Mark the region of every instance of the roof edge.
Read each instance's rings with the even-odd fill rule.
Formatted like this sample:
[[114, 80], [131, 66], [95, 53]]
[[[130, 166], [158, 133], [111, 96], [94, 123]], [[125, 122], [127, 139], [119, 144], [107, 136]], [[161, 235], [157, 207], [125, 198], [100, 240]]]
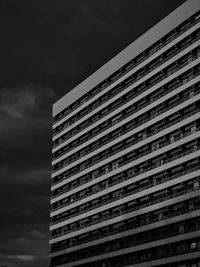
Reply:
[[168, 15], [156, 24], [150, 29], [134, 41], [105, 64], [74, 88], [53, 104], [53, 116], [57, 115], [60, 112], [79, 98], [89, 91], [124, 65], [143, 51], [149, 47], [169, 32], [180, 24], [186, 19], [191, 16], [195, 13], [200, 9], [200, 0], [188, 0], [178, 7]]

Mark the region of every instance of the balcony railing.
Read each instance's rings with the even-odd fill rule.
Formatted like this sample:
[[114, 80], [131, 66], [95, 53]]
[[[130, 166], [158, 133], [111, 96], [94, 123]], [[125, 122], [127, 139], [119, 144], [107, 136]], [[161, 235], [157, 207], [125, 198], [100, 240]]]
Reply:
[[[156, 130], [149, 135], [148, 136], [154, 135], [155, 134], [171, 126], [176, 124], [181, 121], [193, 115], [198, 113], [200, 110], [200, 108], [196, 108], [198, 109], [195, 109], [175, 120], [171, 122], [164, 125]], [[52, 181], [52, 186], [57, 184], [65, 180], [67, 178], [64, 176], [57, 181], [55, 181], [55, 178], [53, 182]], [[85, 181], [84, 181], [80, 183], [76, 185], [75, 185], [71, 188], [70, 189], [66, 189], [66, 192], [72, 189], [72, 188], [76, 188], [76, 187], [80, 186], [85, 183]], [[101, 172], [101, 174], [96, 175], [95, 179], [96, 178], [100, 178], [99, 177], [105, 174], [105, 172]], [[94, 179], [92, 178], [94, 177], [88, 177], [86, 182], [88, 182]], [[131, 127], [127, 132], [130, 131], [136, 127]], [[141, 125], [143, 122], [140, 123], [140, 124]], [[124, 132], [126, 133], [126, 131]]]
[[[167, 237], [171, 237], [180, 234], [192, 232], [199, 230], [200, 230], [200, 223], [199, 225], [195, 225], [195, 227], [191, 228], [184, 229], [184, 232], [180, 232], [177, 228], [177, 231], [169, 233], [166, 232], [167, 236], [162, 235], [158, 237], [158, 235], [151, 235], [147, 237], [145, 241], [143, 240], [139, 240], [134, 242], [134, 244], [127, 244], [127, 247], [132, 246], [134, 246], [149, 242], [156, 240], [163, 239]], [[96, 240], [102, 239], [104, 237], [112, 235], [120, 232], [123, 230], [119, 231], [112, 231], [106, 234], [102, 235], [99, 232], [99, 236], [92, 237], [89, 233], [88, 237], [83, 240], [78, 240], [72, 244], [69, 241], [69, 244], [62, 245], [59, 247], [51, 248], [51, 253], [65, 249], [70, 247], [79, 245]], [[124, 232], [125, 231], [143, 226], [148, 224], [149, 225], [159, 221], [161, 220], [158, 218], [154, 219], [150, 218], [149, 217], [143, 224], [140, 220], [139, 222], [134, 224], [131, 228], [127, 229], [127, 226], [125, 230], [123, 228], [124, 238], [126, 238], [126, 236]], [[200, 206], [198, 207], [197, 207], [192, 210], [185, 209], [185, 210], [177, 212], [172, 213], [174, 214], [169, 214], [162, 219], [169, 219], [172, 217], [178, 216], [182, 214], [188, 214], [186, 213], [193, 211], [198, 209], [196, 208], [200, 208]], [[112, 241], [116, 243], [117, 240]], [[139, 229], [138, 228], [138, 233], [140, 233]]]
[[[138, 154], [140, 155], [135, 156], [135, 158], [131, 160], [135, 160], [148, 154], [154, 152], [153, 150], [148, 150], [143, 153]], [[159, 149], [161, 149], [166, 146], [172, 144], [170, 143], [174, 143], [175, 142], [166, 141], [168, 142], [164, 142], [160, 145]], [[192, 134], [193, 133], [189, 132], [180, 136], [178, 137], [180, 138], [176, 138], [176, 141], [181, 140], [181, 139], [186, 137]], [[72, 203], [69, 200], [69, 202], [62, 205], [58, 205], [58, 207], [54, 209], [51, 210], [53, 211], [59, 209], [68, 205]], [[85, 198], [93, 194], [96, 194], [97, 192], [96, 190], [95, 192], [86, 193], [83, 197], [79, 197], [78, 200], [83, 199], [81, 198]], [[102, 189], [97, 191], [99, 192], [105, 189], [106, 188], [112, 187], [113, 185], [113, 183], [111, 183], [104, 187], [102, 187], [100, 188]], [[200, 127], [199, 127], [195, 129], [197, 133], [200, 129]], [[120, 182], [120, 183], [125, 180], [127, 179], [122, 179]], [[75, 202], [77, 201], [73, 201], [73, 203]], [[68, 198], [70, 197], [69, 195]], [[115, 182], [114, 184], [116, 184]], [[67, 191], [69, 191], [68, 189]], [[127, 162], [126, 163], [127, 165]], [[88, 192], [88, 189], [87, 190]], [[62, 193], [63, 195], [63, 192]]]
[[[98, 156], [99, 154], [99, 160], [95, 160], [95, 161], [89, 164], [89, 163], [86, 164], [87, 168], [102, 161], [107, 158], [110, 157], [115, 154], [119, 152], [124, 150], [132, 145], [133, 145], [133, 143], [129, 144], [131, 145], [123, 145], [123, 149], [121, 148], [117, 151], [111, 152], [104, 156], [100, 156], [101, 153], [106, 152], [105, 150], [100, 152], [100, 153], [95, 155], [94, 157]], [[195, 96], [200, 92], [194, 92], [194, 95], [191, 96], [189, 95], [183, 98], [181, 98], [173, 104], [167, 107], [163, 108], [164, 109], [155, 115], [159, 115], [164, 112], [165, 112], [170, 109], [177, 105], [178, 105]], [[67, 163], [59, 163], [63, 165], [61, 165], [53, 170], [53, 172], [55, 172], [61, 169], [66, 166], [67, 166], [81, 158], [81, 156], [78, 157], [78, 156], [75, 157], [76, 154], [74, 154], [74, 158], [70, 160], [67, 160]], [[154, 115], [149, 118], [146, 119], [148, 120], [154, 118]], [[66, 157], [65, 159], [61, 161], [63, 162], [66, 161]], [[92, 157], [88, 159], [88, 160], [92, 160]], [[137, 140], [134, 143], [134, 144], [136, 143], [138, 142]], [[92, 152], [90, 151], [90, 152], [86, 154], [86, 155]], [[96, 151], [94, 150], [96, 149], [92, 150], [92, 151]], [[126, 138], [125, 140], [122, 141], [126, 141]], [[111, 142], [111, 140], [108, 141]], [[112, 147], [109, 148], [112, 149]], [[115, 146], [117, 145], [116, 143]], [[137, 125], [136, 126], [137, 128]]]
[[[152, 183], [150, 183], [150, 184], [140, 188], [141, 189], [136, 188], [138, 189], [133, 190], [130, 192], [123, 192], [116, 197], [109, 197], [111, 198], [107, 200], [92, 206], [86, 208], [82, 210], [77, 211], [76, 214], [74, 214], [67, 216], [65, 218], [58, 220], [58, 219], [55, 221], [51, 223], [54, 224], [58, 223], [63, 220], [67, 220], [71, 218], [75, 217], [89, 211], [103, 206], [120, 199], [124, 199], [123, 198], [133, 194], [136, 193], [143, 191], [151, 187], [156, 186]], [[163, 182], [167, 182], [168, 181], [176, 178], [177, 177], [175, 174], [175, 176], [163, 178]], [[182, 176], [181, 175], [180, 173], [178, 177]], [[183, 171], [182, 173], [184, 173]], [[198, 170], [198, 167], [197, 168]]]
[[[168, 88], [168, 92], [170, 92], [175, 89], [179, 87], [187, 82], [188, 82], [196, 77], [200, 74], [200, 71], [197, 72], [192, 74], [193, 75], [188, 75], [188, 77], [183, 79], [182, 80], [182, 81], [177, 84], [172, 88]], [[106, 126], [101, 129], [100, 129], [94, 134], [91, 136], [93, 137], [101, 133], [114, 125], [115, 124], [110, 124]], [[78, 146], [79, 146], [83, 143], [90, 139], [92, 137], [90, 136], [89, 135], [88, 139], [87, 139], [82, 142], [78, 142], [77, 145]], [[61, 143], [65, 142], [66, 139], [64, 137], [60, 143], [53, 146], [53, 147], [57, 147], [56, 146], [61, 144]], [[74, 149], [74, 145], [73, 148], [70, 148], [64, 151], [64, 153], [68, 152], [69, 150]], [[152, 86], [151, 84], [150, 86], [146, 86], [147, 89], [151, 88]], [[185, 74], [181, 74], [180, 77], [178, 77], [175, 79], [182, 77]], [[127, 117], [122, 116], [124, 117], [120, 120], [118, 122]], [[132, 115], [131, 113], [129, 116]], [[61, 155], [60, 153], [59, 158]], [[137, 112], [139, 110], [138, 108]], [[162, 90], [161, 87], [160, 89]], [[156, 100], [155, 98], [154, 101]], [[74, 135], [76, 134], [75, 132]], [[161, 96], [162, 98], [162, 95]]]
[[[195, 60], [198, 56], [198, 54], [194, 56], [191, 56], [189, 55], [187, 60], [181, 64], [173, 63], [174, 64], [174, 68], [170, 67], [170, 70], [171, 71], [167, 71], [167, 70], [169, 67], [166, 67], [165, 74], [162, 69], [162, 71], [157, 73], [156, 75], [159, 75], [157, 80], [154, 81], [156, 82], [151, 83], [150, 86], [151, 87], [159, 82], [164, 79], [168, 77], [174, 73], [175, 72], [187, 65], [191, 60]], [[90, 117], [90, 122], [87, 122], [86, 120], [86, 125], [82, 127], [81, 128], [79, 131], [75, 130], [75, 135], [76, 134], [80, 131], [84, 130], [87, 126], [88, 127], [103, 117], [105, 116], [100, 115], [95, 119], [93, 120], [92, 121]], [[67, 128], [68, 126], [68, 122], [66, 127], [58, 126], [59, 128], [60, 129], [56, 131], [55, 130], [53, 135], [55, 135], [63, 131], [63, 129]], [[127, 84], [123, 86], [122, 84], [122, 87], [124, 87], [120, 90], [127, 88], [130, 84], [131, 83], [132, 85], [132, 81]], [[134, 83], [143, 78], [143, 76], [134, 79]], [[146, 87], [145, 85], [144, 91], [148, 90], [148, 86]], [[73, 129], [76, 129], [77, 126], [75, 126], [72, 130], [74, 131]], [[153, 78], [149, 78], [147, 81], [151, 80]], [[138, 93], [141, 94], [142, 90]], [[147, 73], [148, 75], [148, 71], [147, 69]], [[70, 135], [73, 136], [73, 135], [74, 134]]]
[[[183, 84], [183, 80], [182, 82], [176, 83], [177, 84], [173, 87], [172, 88], [168, 88], [168, 90], [163, 90], [162, 88], [158, 89], [159, 91], [159, 95], [156, 97], [152, 98], [152, 97], [148, 100], [146, 100], [146, 101], [143, 105], [139, 107], [134, 110], [134, 113], [140, 110], [160, 98], [168, 94], [172, 91], [179, 87]], [[53, 156], [53, 160], [54, 160], [60, 157], [66, 153], [66, 152], [70, 151], [70, 148], [67, 149], [62, 152], [63, 148], [61, 148], [61, 149], [54, 153]], [[123, 99], [123, 104], [127, 103], [128, 102], [132, 99], [132, 97], [124, 100]], [[80, 140], [77, 145], [78, 146], [82, 145], [81, 144], [85, 142], [85, 140], [81, 142]], [[76, 146], [73, 146], [73, 150], [76, 147]], [[122, 104], [120, 103], [116, 108], [120, 105]], [[134, 99], [136, 96], [137, 95], [134, 95]], [[112, 111], [111, 109], [110, 113]]]
[[[145, 54], [145, 57], [144, 57], [139, 61], [135, 63], [131, 63], [131, 64], [128, 68], [123, 71], [120, 70], [120, 73], [116, 75], [116, 77], [117, 78], [113, 79], [104, 86], [101, 88], [99, 88], [95, 94], [86, 97], [87, 99], [79, 104], [78, 103], [74, 109], [69, 108], [69, 110], [68, 112], [64, 111], [66, 112], [62, 115], [56, 116], [58, 117], [55, 121], [55, 118], [53, 124], [57, 122], [65, 117], [69, 114], [74, 110], [81, 106], [84, 103], [90, 99], [110, 85], [122, 76], [124, 75], [132, 69], [134, 68], [154, 54], [159, 50], [178, 37], [188, 30], [188, 29], [192, 27], [199, 22], [200, 19], [199, 18], [195, 20], [189, 25], [184, 29], [180, 31], [177, 31], [177, 33], [167, 40], [163, 41], [163, 39], [161, 39], [162, 41], [158, 47], [151, 52]], [[124, 68], [123, 66], [122, 69]], [[98, 86], [96, 87], [98, 88]]]
[[[106, 218], [100, 217], [96, 220], [88, 223], [85, 225], [77, 226], [76, 228], [70, 229], [65, 231], [65, 234], [67, 234], [93, 225], [98, 223], [98, 224], [104, 221], [112, 219], [116, 217], [125, 215], [126, 214], [134, 211], [139, 210], [146, 207], [154, 205], [158, 203], [163, 202], [176, 197], [195, 191], [195, 189], [194, 188], [190, 188], [186, 190], [185, 190], [175, 193], [167, 194], [163, 197], [155, 200], [149, 201], [149, 202], [136, 207], [131, 208], [127, 210], [121, 210], [120, 214], [109, 214]], [[54, 233], [55, 232], [51, 231], [51, 238], [53, 238], [53, 239], [58, 237], [64, 235], [61, 229], [60, 232], [61, 233]], [[54, 223], [50, 224], [53, 225], [61, 222], [60, 220], [59, 222]], [[62, 220], [63, 221], [66, 219]], [[66, 228], [66, 225], [65, 226]]]
[[[61, 125], [57, 126], [59, 127], [59, 130], [58, 131], [56, 127], [55, 130], [55, 134], [57, 134], [70, 126], [85, 116], [89, 113], [96, 109], [97, 107], [102, 105], [105, 101], [100, 102], [97, 104], [91, 109], [86, 108], [86, 112], [80, 112], [80, 114], [77, 114], [73, 116], [73, 117], [66, 121]], [[162, 60], [158, 63], [148, 69], [148, 65], [142, 68], [145, 68], [145, 75], [149, 74], [151, 72], [158, 67], [159, 67], [165, 63], [167, 61], [173, 57], [178, 54], [189, 46], [190, 46], [200, 38], [200, 36], [196, 36], [198, 37], [194, 39], [189, 42], [184, 46], [178, 49], [167, 57], [163, 59], [163, 58], [161, 55], [160, 57]], [[140, 79], [142, 77], [144, 77], [144, 75], [131, 79], [126, 85], [121, 85], [119, 89], [115, 91], [115, 95], [119, 93], [126, 88], [132, 83], [134, 83]], [[130, 98], [129, 97], [126, 101], [122, 100], [122, 103], [120, 103], [113, 108], [109, 108], [109, 105], [107, 108], [107, 112], [104, 113], [102, 117], [108, 114], [114, 110], [118, 107], [123, 103], [124, 104], [129, 101], [135, 97], [135, 95]], [[108, 95], [106, 98], [106, 102], [107, 101], [113, 97], [113, 93], [112, 95]], [[114, 103], [110, 104], [113, 105]], [[173, 73], [172, 71], [171, 74]], [[141, 93], [140, 91], [139, 94]]]
[[[77, 170], [72, 172], [69, 173], [71, 174], [66, 175], [65, 173], [65, 178], [68, 178], [81, 172], [81, 171], [86, 169], [104, 160], [112, 155], [112, 153], [109, 153], [107, 156], [103, 157], [102, 157], [98, 160], [96, 160], [93, 162], [92, 163], [86, 162], [85, 163], [83, 162], [78, 165], [75, 166], [77, 166]], [[191, 97], [189, 94], [187, 97], [181, 98], [175, 103], [166, 107], [163, 107], [156, 115], [157, 116], [166, 112], [176, 106], [179, 105], [187, 100], [191, 98]], [[148, 116], [146, 116], [146, 118], [140, 122], [135, 125], [135, 129], [136, 128], [145, 123], [148, 121], [152, 120], [155, 116], [155, 115]], [[52, 173], [54, 173], [62, 169], [66, 166], [69, 164], [62, 166], [58, 167], [58, 169], [52, 171]], [[83, 163], [84, 165], [83, 169], [78, 170], [78, 166], [82, 165]], [[113, 155], [116, 154], [114, 151]], [[58, 180], [61, 181], [62, 179], [62, 178]], [[98, 154], [94, 156], [96, 157]], [[54, 180], [57, 179], [56, 177]], [[150, 150], [149, 154], [151, 152]], [[198, 93], [200, 93], [199, 91]], [[120, 160], [119, 158], [118, 160]], [[121, 165], [120, 166], [121, 168]]]

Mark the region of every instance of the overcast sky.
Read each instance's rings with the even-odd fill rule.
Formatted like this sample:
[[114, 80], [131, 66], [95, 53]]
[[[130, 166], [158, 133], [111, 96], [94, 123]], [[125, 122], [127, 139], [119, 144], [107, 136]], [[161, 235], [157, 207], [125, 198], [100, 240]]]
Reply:
[[0, 0], [0, 102], [0, 199], [1, 203], [0, 214], [0, 265], [6, 265], [10, 267], [48, 267], [48, 236], [51, 146], [51, 105], [57, 100], [110, 59], [179, 5], [185, 0], [53, 0]]

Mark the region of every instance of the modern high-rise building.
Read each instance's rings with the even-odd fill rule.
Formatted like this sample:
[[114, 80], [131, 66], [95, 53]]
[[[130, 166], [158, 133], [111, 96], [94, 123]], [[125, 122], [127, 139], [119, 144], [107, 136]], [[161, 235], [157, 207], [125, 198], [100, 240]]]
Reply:
[[200, 0], [189, 0], [152, 28], [92, 75], [53, 105], [53, 148], [51, 198], [50, 252], [51, 266], [108, 267], [145, 267], [149, 266], [200, 267]]

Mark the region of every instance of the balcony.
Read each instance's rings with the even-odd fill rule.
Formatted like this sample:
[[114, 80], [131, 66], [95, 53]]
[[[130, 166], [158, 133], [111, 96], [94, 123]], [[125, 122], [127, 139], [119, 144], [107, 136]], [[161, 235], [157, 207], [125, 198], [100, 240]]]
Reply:
[[[185, 61], [186, 62], [180, 62], [183, 64], [176, 64], [176, 62], [171, 65], [164, 70], [164, 72], [162, 71], [157, 74], [156, 77], [150, 78], [146, 82], [150, 81], [149, 83], [151, 87], [160, 81], [167, 77], [171, 75], [176, 71], [177, 71], [187, 65], [191, 60], [195, 60], [198, 56], [198, 52], [196, 56], [195, 54], [194, 57], [189, 54]], [[101, 112], [99, 112], [92, 116], [91, 116], [89, 121], [87, 123], [87, 120], [83, 122], [79, 125], [83, 125], [80, 130], [82, 130], [84, 129], [98, 120], [104, 116], [105, 116], [105, 114], [101, 115]], [[67, 121], [62, 125], [60, 125], [54, 130], [54, 134], [58, 134], [59, 133], [69, 126], [70, 126], [69, 122]], [[131, 84], [133, 83], [133, 79], [129, 79], [131, 80], [124, 84], [121, 84], [121, 88], [118, 91], [118, 93], [126, 88]], [[141, 76], [137, 76], [139, 77], [134, 78], [134, 83], [141, 79]], [[151, 69], [147, 70], [145, 68], [145, 75], [152, 71]], [[147, 88], [144, 88], [144, 90], [138, 92], [138, 94], [140, 94], [144, 91], [148, 90], [148, 86]], [[162, 60], [161, 63], [162, 64], [168, 60], [168, 58]], [[75, 127], [69, 131], [75, 131], [73, 130], [77, 128]], [[111, 112], [109, 111], [106, 113], [108, 114]], [[68, 126], [66, 127], [65, 128], [65, 123]], [[157, 67], [159, 67], [160, 64], [159, 63]], [[94, 117], [94, 119], [92, 122], [92, 118]], [[84, 122], [86, 122], [85, 125], [84, 127]], [[179, 50], [176, 51], [179, 53]], [[136, 88], [133, 89], [136, 90]], [[165, 71], [165, 75], [164, 73]]]
[[[102, 158], [98, 160], [95, 160], [95, 162], [91, 163], [91, 161], [83, 162], [78, 165], [78, 163], [74, 168], [72, 165], [71, 169], [66, 170], [66, 173], [63, 173], [60, 177], [62, 177], [62, 175], [64, 175], [64, 179], [63, 178], [59, 179], [59, 182], [63, 180], [72, 176], [77, 174], [83, 170], [84, 170], [94, 165], [103, 160]], [[180, 98], [179, 102], [175, 103], [171, 106], [163, 107], [162, 108], [157, 115], [157, 116], [161, 114], [166, 112], [175, 106], [184, 102], [189, 99], [190, 99], [190, 96], [186, 96], [185, 98]], [[153, 115], [153, 119], [155, 117], [154, 114], [151, 116], [150, 114], [147, 114], [145, 119], [142, 120], [137, 123], [134, 128], [136, 128], [141, 125], [152, 119], [152, 117]], [[183, 115], [179, 115], [181, 114], [181, 111], [177, 113], [178, 117], [179, 118], [176, 118], [177, 121], [180, 117], [181, 118], [183, 119], [184, 115], [183, 112], [182, 113]], [[56, 183], [57, 182], [58, 176], [55, 176], [53, 179], [53, 184], [55, 180]], [[53, 172], [57, 172], [57, 171], [62, 169], [64, 167], [62, 166], [58, 169]], [[191, 110], [188, 112], [192, 112], [196, 110], [194, 109], [195, 110]], [[79, 170], [79, 166], [80, 168], [82, 166], [83, 168]], [[119, 157], [119, 161], [122, 159], [123, 161], [123, 158], [120, 159]], [[168, 128], [169, 126], [170, 122], [167, 126]], [[108, 155], [110, 158], [110, 153]], [[69, 174], [67, 174], [68, 171]], [[198, 110], [198, 107], [197, 108]]]
[[[176, 192], [172, 190], [167, 189], [165, 193], [157, 198], [156, 194], [158, 193], [155, 193], [155, 198], [150, 197], [143, 205], [143, 203], [139, 204], [140, 205], [136, 204], [133, 206], [127, 207], [125, 210], [123, 206], [115, 207], [114, 208], [114, 209], [119, 208], [120, 212], [118, 213], [119, 212], [116, 213], [111, 211], [110, 210], [109, 215], [106, 219], [100, 216], [96, 219], [95, 220], [90, 222], [89, 217], [88, 220], [88, 224], [84, 225], [81, 227], [77, 225], [75, 229], [68, 229], [67, 233], [73, 232], [85, 227], [88, 227], [97, 223], [103, 222], [105, 220], [109, 220], [118, 216], [122, 216], [123, 215], [134, 211], [139, 210], [145, 207], [151, 206], [160, 202], [166, 201], [172, 198], [178, 197], [179, 196], [184, 195], [190, 192], [196, 191], [196, 188], [194, 187], [189, 186], [188, 189], [183, 189], [182, 191]], [[63, 233], [57, 233], [57, 230], [61, 231], [62, 227], [56, 230], [53, 230], [52, 235], [53, 238], [60, 236]], [[65, 218], [57, 222], [50, 224], [53, 225], [66, 220], [70, 218]], [[133, 203], [140, 203], [139, 199]], [[109, 203], [102, 203], [104, 205]], [[75, 214], [76, 217], [79, 214]], [[68, 226], [69, 228], [69, 223]]]
[[[180, 117], [179, 118], [169, 122], [162, 124], [162, 126], [158, 128], [158, 127], [149, 133], [148, 137], [157, 133], [171, 126], [176, 124], [185, 119], [193, 115], [198, 113], [200, 110], [200, 108], [198, 108], [192, 111], [188, 112], [188, 114], [184, 114]], [[78, 182], [78, 180], [75, 180], [76, 183], [71, 187], [67, 190], [66, 191], [73, 189], [71, 188], [76, 188], [77, 186], [81, 186], [83, 183], [91, 181], [93, 178], [92, 176], [88, 176], [89, 174], [87, 176], [86, 182], [85, 180], [82, 180], [82, 182]], [[59, 175], [59, 180], [55, 181], [55, 178], [52, 184], [53, 185], [55, 185], [66, 179], [65, 176]], [[103, 171], [102, 173], [98, 174], [95, 178], [97, 178], [105, 174]], [[128, 131], [132, 130], [132, 128], [130, 129], [129, 127]], [[81, 177], [80, 178], [81, 180]]]
[[[188, 233], [192, 232], [197, 231], [200, 229], [200, 225], [198, 222], [198, 218], [194, 218], [196, 222], [192, 228], [190, 227], [189, 226], [194, 221], [193, 217], [191, 220], [187, 220], [186, 223], [182, 221], [183, 228], [180, 232], [180, 223], [167, 225], [163, 227], [158, 229], [154, 228], [149, 231], [144, 232], [140, 232], [139, 228], [138, 230], [138, 234], [132, 235], [133, 236], [127, 235], [126, 231], [129, 229], [124, 229], [123, 234], [123, 241], [125, 242], [122, 242], [123, 246], [122, 248], [126, 247], [139, 245], [141, 244], [166, 238], [167, 237], [171, 237], [179, 234]], [[81, 239], [81, 236], [77, 236], [73, 242], [73, 244], [71, 243], [72, 239], [68, 239], [67, 242], [65, 241], [53, 244], [51, 247], [51, 253], [75, 246], [89, 242], [94, 240], [98, 240], [106, 236], [112, 235], [112, 233], [102, 236], [97, 230], [97, 233], [95, 237], [93, 237], [91, 232], [86, 234], [84, 239]], [[109, 242], [110, 250], [109, 248], [110, 251], [115, 250], [115, 242], [120, 243], [120, 239], [115, 239], [114, 237], [113, 243], [111, 246], [111, 242]], [[159, 221], [159, 219], [153, 220], [150, 219], [152, 218], [148, 218], [148, 224], [151, 229], [151, 224]], [[144, 225], [143, 222], [142, 224], [138, 218], [138, 223], [134, 225], [135, 226], [131, 229], [138, 228]], [[173, 214], [173, 218], [175, 216], [181, 215], [180, 212]], [[107, 243], [103, 242], [104, 246], [107, 247]], [[172, 217], [170, 215], [169, 217], [165, 217], [165, 219], [168, 219]], [[181, 213], [181, 214], [188, 213], [185, 211]], [[142, 240], [142, 236], [144, 239], [144, 235], [145, 233], [145, 238], [146, 239]], [[166, 236], [162, 234], [166, 232]], [[141, 234], [141, 238], [139, 237]], [[93, 244], [97, 246], [99, 245]], [[120, 249], [120, 247], [117, 248]], [[177, 225], [178, 227], [175, 226]], [[87, 248], [87, 243], [86, 246]], [[188, 223], [188, 227], [187, 226]]]
[[[166, 146], [178, 141], [192, 134], [194, 132], [188, 131], [184, 134], [180, 134], [179, 136], [176, 136], [176, 141], [174, 138], [169, 141], [166, 140], [159, 144], [159, 148], [155, 150], [161, 149]], [[142, 153], [138, 153], [135, 157], [128, 161], [126, 159], [126, 164], [130, 161], [135, 160], [146, 155], [155, 151], [154, 147], [153, 149], [149, 149], [145, 151]], [[99, 186], [100, 190], [100, 191], [106, 189], [104, 188], [108, 188], [112, 186], [117, 183], [105, 183], [107, 184], [103, 187]], [[86, 191], [88, 191], [84, 194], [83, 198], [87, 197], [88, 196], [93, 194], [92, 192], [90, 193], [89, 194], [89, 190], [87, 187]], [[64, 204], [66, 205], [59, 205], [56, 209], [63, 207], [67, 205], [67, 203]], [[200, 128], [195, 128], [195, 132], [198, 132], [200, 129]], [[66, 192], [72, 190], [72, 188], [68, 188], [69, 189], [64, 191]], [[124, 181], [126, 179], [122, 178], [124, 179], [120, 179], [120, 182]], [[65, 192], [63, 191], [59, 193], [62, 194]], [[79, 196], [77, 199], [81, 199]], [[109, 169], [106, 171], [109, 172]], [[129, 143], [128, 148], [130, 145]], [[95, 193], [98, 191], [93, 192]], [[112, 169], [111, 172], [113, 169], [112, 167]], [[70, 204], [70, 201], [69, 202]]]
[[[188, 82], [193, 79], [200, 74], [198, 73], [200, 72], [193, 72], [190, 74], [191, 73], [186, 74], [188, 75], [182, 74], [175, 79], [176, 83], [174, 86], [167, 88], [167, 91], [170, 92], [175, 89], [182, 85], [186, 82]], [[82, 141], [80, 140], [78, 140], [77, 145], [81, 146], [80, 145], [93, 137], [101, 133], [107, 129], [112, 126], [112, 125], [108, 123], [108, 124], [103, 127], [102, 127], [93, 133], [95, 129], [95, 128], [87, 133], [88, 137]], [[64, 136], [56, 140], [60, 140], [60, 142], [59, 143], [54, 145], [54, 147], [64, 142], [65, 142], [66, 139], [64, 138], [69, 138], [69, 136], [67, 133], [66, 137]], [[77, 146], [72, 146], [72, 148], [68, 145], [69, 149], [65, 149], [64, 153], [68, 152], [70, 150]], [[161, 95], [161, 97], [166, 94], [166, 90], [163, 90], [163, 88], [159, 88], [158, 90], [164, 91], [163, 95]], [[135, 112], [143, 108], [145, 106], [141, 107], [137, 110]], [[122, 116], [122, 119], [125, 119], [126, 117], [127, 116]], [[146, 86], [147, 89], [151, 87], [152, 86]], [[177, 78], [180, 82], [178, 84], [177, 82]], [[151, 103], [153, 99], [151, 97]], [[154, 101], [158, 99], [157, 97]], [[76, 134], [76, 133], [77, 132], [73, 133]], [[59, 156], [61, 155], [60, 153]]]
[[[152, 183], [149, 183], [149, 184], [140, 188], [136, 187], [134, 190], [128, 191], [127, 188], [122, 188], [120, 193], [116, 193], [116, 196], [110, 195], [107, 199], [103, 200], [99, 200], [94, 204], [91, 207], [91, 203], [89, 203], [85, 204], [85, 206], [81, 211], [79, 207], [78, 208], [74, 214], [66, 216], [62, 219], [55, 219], [55, 220], [52, 224], [52, 225], [60, 222], [60, 221], [69, 219], [82, 214], [89, 211], [100, 207], [106, 205], [110, 203], [128, 196], [145, 190], [154, 186], [156, 185]], [[167, 182], [181, 176], [181, 174], [177, 175], [175, 175], [171, 177], [167, 176], [163, 178], [162, 183]], [[183, 189], [181, 187], [179, 191], [174, 189], [173, 194], [180, 194], [178, 193], [183, 191]], [[193, 187], [195, 186], [191, 185], [191, 190], [195, 189], [195, 190], [199, 189], [199, 185], [198, 187]], [[190, 173], [185, 171], [181, 173]], [[196, 170], [200, 168], [196, 167]]]
[[[86, 168], [87, 168], [115, 154], [119, 151], [125, 150], [125, 149], [138, 142], [138, 138], [135, 138], [135, 141], [130, 143], [129, 145], [125, 145], [124, 143], [125, 143], [127, 139], [123, 140], [123, 145], [121, 140], [120, 144], [119, 142], [118, 145], [118, 151], [117, 149], [113, 152], [109, 152], [108, 149], [100, 152], [100, 153], [95, 155], [96, 158], [99, 154], [99, 160], [94, 160], [93, 162], [93, 157], [89, 158], [88, 161], [92, 161], [92, 163], [86, 163]], [[170, 105], [166, 104], [165, 106], [169, 106], [167, 108], [165, 107], [162, 109], [153, 113], [152, 113], [150, 118], [146, 118], [149, 120], [165, 112], [171, 108], [179, 104], [180, 104], [194, 96], [197, 95], [198, 91], [191, 94], [193, 95], [189, 94], [188, 95], [182, 98], [180, 98]], [[63, 168], [65, 166], [69, 165], [74, 162], [82, 158], [81, 157], [79, 154], [79, 152], [76, 153], [72, 154], [70, 157], [63, 160], [56, 164], [54, 168], [54, 172], [59, 170]], [[84, 156], [94, 151], [99, 148], [100, 144], [96, 147], [93, 145], [90, 151], [88, 148], [87, 153], [84, 153]], [[148, 138], [149, 134], [144, 138]], [[112, 150], [112, 147], [110, 147], [109, 150]], [[109, 139], [109, 144], [111, 141], [111, 139]], [[116, 146], [117, 146], [117, 144], [113, 145]], [[101, 154], [105, 153], [104, 154], [104, 155]], [[137, 123], [136, 126], [137, 128]], [[57, 169], [56, 167], [57, 164]]]
[[141, 58], [137, 63], [133, 63], [133, 61], [130, 61], [129, 66], [125, 66], [120, 69], [118, 73], [114, 74], [114, 76], [109, 82], [104, 85], [106, 86], [102, 86], [102, 89], [98, 84], [97, 89], [98, 87], [100, 88], [96, 90], [96, 93], [89, 97], [88, 95], [84, 98], [86, 99], [82, 101], [78, 104], [77, 105], [73, 104], [74, 108], [72, 108], [72, 105], [66, 110], [63, 112], [57, 115], [54, 119], [53, 124], [57, 122], [69, 114], [74, 110], [78, 108], [79, 106], [83, 104], [96, 94], [107, 87], [108, 86], [118, 79], [123, 75], [132, 69], [151, 56], [159, 50], [165, 46], [170, 42], [179, 36], [187, 30], [199, 22], [199, 19], [195, 19], [197, 20], [193, 20], [193, 22], [184, 29], [180, 31], [177, 31], [175, 35], [173, 33], [172, 37], [167, 40], [165, 40], [161, 39], [161, 40], [157, 46], [158, 47], [149, 50], [149, 53], [145, 53], [145, 57], [141, 57]]

